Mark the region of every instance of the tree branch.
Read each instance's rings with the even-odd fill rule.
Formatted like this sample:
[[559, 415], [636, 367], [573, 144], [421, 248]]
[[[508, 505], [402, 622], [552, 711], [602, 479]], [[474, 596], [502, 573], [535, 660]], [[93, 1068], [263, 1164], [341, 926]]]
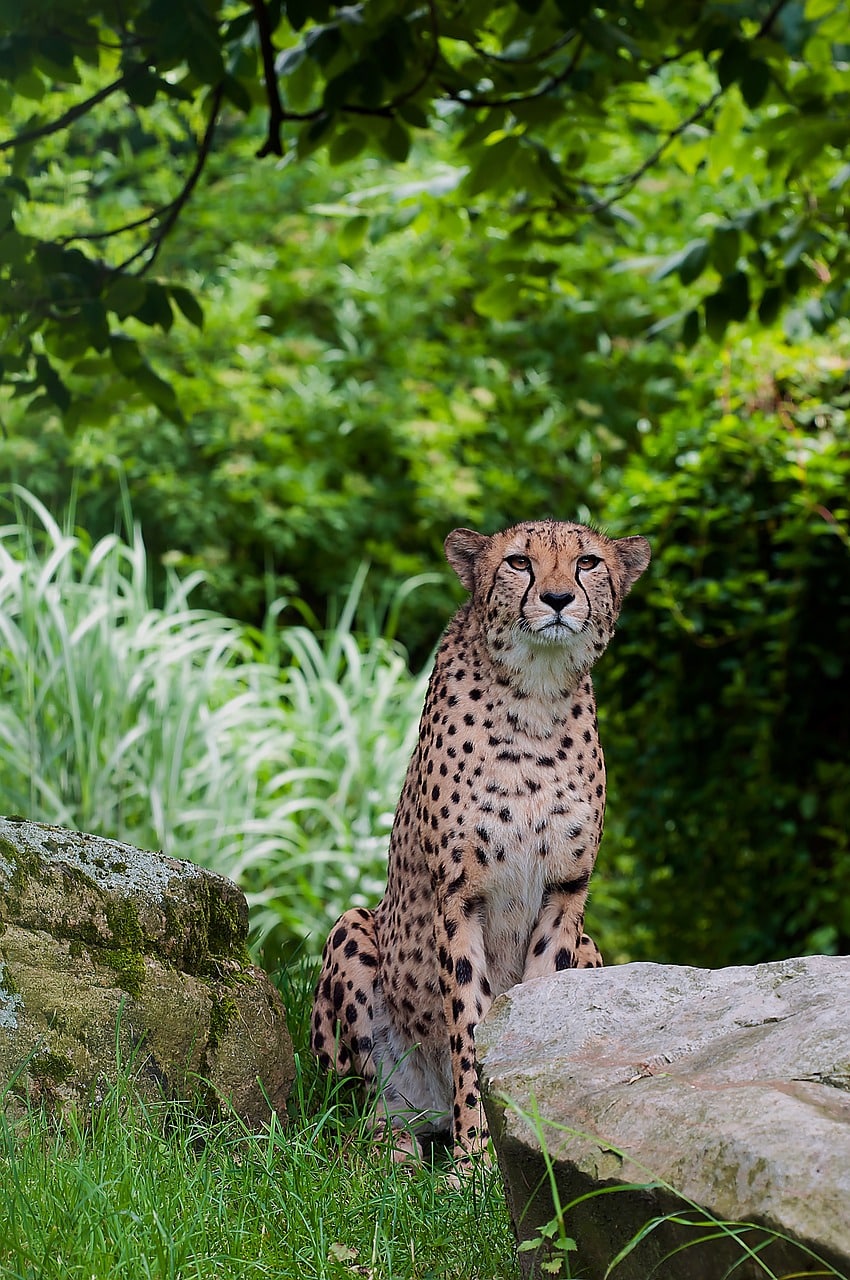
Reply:
[[[590, 204], [584, 207], [585, 212], [596, 214], [607, 211], [634, 187], [647, 172], [652, 169], [670, 145], [690, 127], [707, 115], [725, 92], [725, 87], [719, 87], [710, 96], [668, 133], [664, 139], [641, 165], [631, 173], [609, 185], [616, 186], [617, 190], [605, 199]], [[776, 0], [762, 22], [754, 39], [759, 39], [768, 34], [772, 25], [789, 0]]]
[[283, 156], [283, 147], [281, 137], [282, 124], [286, 118], [280, 96], [275, 65], [275, 52], [267, 7], [264, 0], [251, 0], [259, 38], [263, 69], [263, 75], [269, 108], [268, 127], [266, 139], [256, 154], [259, 159], [269, 155]]
[[142, 275], [153, 265], [165, 239], [175, 224], [199, 180], [211, 151], [225, 87], [220, 83], [212, 92], [210, 116], [203, 136], [200, 141], [194, 165], [177, 197], [161, 210], [161, 222], [147, 243], [116, 267], [115, 272], [126, 271], [132, 264], [149, 255], [139, 268], [136, 274]]
[[26, 131], [0, 143], [0, 152], [50, 136], [67, 128], [93, 108], [117, 91], [123, 88], [144, 64], [140, 64], [140, 68], [135, 68], [103, 88], [89, 98], [72, 107], [56, 120]]
[[467, 42], [472, 50], [484, 60], [508, 67], [528, 65], [539, 63], [558, 52], [572, 41], [577, 33], [577, 29], [573, 28], [566, 32], [549, 46], [536, 53], [512, 58], [485, 50], [482, 46], [471, 39]]
[[[328, 108], [321, 106], [305, 112], [288, 111], [281, 102], [275, 66], [275, 53], [265, 0], [251, 0], [256, 19], [262, 54], [264, 80], [269, 108], [269, 120], [266, 140], [256, 154], [260, 159], [270, 154], [282, 156], [281, 128], [285, 122], [304, 123], [315, 121], [328, 114]], [[439, 57], [439, 30], [435, 0], [428, 0], [427, 9], [432, 42], [432, 48], [421, 74], [413, 85], [383, 105], [374, 107], [351, 103], [341, 104], [333, 109], [343, 113], [374, 117], [391, 118], [398, 107], [415, 97], [427, 83], [433, 73]]]
[[572, 33], [571, 40], [578, 34], [575, 48], [569, 61], [563, 70], [556, 75], [552, 75], [537, 89], [521, 94], [510, 95], [504, 98], [463, 97], [460, 92], [453, 91], [445, 83], [441, 85], [446, 97], [464, 107], [508, 108], [534, 101], [547, 96], [570, 78], [575, 70], [585, 49], [586, 44], [584, 36], [579, 33]]
[[604, 212], [625, 196], [658, 161], [671, 144], [689, 128], [703, 118], [723, 95], [726, 89], [718, 88], [714, 93], [668, 133], [662, 141], [640, 166], [630, 173], [609, 184], [618, 188], [613, 194], [600, 201], [586, 205], [583, 211], [594, 214]]

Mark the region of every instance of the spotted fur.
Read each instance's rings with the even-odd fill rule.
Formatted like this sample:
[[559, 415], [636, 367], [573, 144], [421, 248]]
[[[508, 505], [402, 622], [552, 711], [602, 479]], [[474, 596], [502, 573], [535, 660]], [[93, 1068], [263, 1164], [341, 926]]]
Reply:
[[601, 955], [583, 931], [585, 899], [602, 831], [606, 779], [589, 670], [610, 641], [624, 596], [649, 563], [649, 544], [641, 537], [612, 540], [580, 524], [548, 521], [520, 524], [490, 537], [462, 528], [446, 538], [446, 557], [472, 596], [451, 621], [435, 660], [416, 745], [393, 823], [386, 895], [374, 910], [350, 909], [338, 920], [326, 944], [313, 1012], [312, 1047], [325, 1067], [360, 1076], [378, 1098], [382, 1123], [406, 1129], [450, 1130], [456, 1155], [466, 1160], [487, 1142], [474, 1062], [474, 1030], [496, 996], [515, 983], [560, 970], [601, 965]]

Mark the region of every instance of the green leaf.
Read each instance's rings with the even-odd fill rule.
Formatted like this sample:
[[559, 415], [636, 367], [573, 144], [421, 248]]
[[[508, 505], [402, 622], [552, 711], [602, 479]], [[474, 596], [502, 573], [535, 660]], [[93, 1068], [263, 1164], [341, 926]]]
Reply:
[[136, 319], [149, 326], [158, 326], [167, 332], [172, 327], [174, 317], [167, 289], [162, 285], [156, 282], [146, 282], [144, 301], [131, 312]]
[[22, 97], [39, 102], [44, 98], [45, 84], [41, 76], [34, 70], [30, 70], [23, 73], [16, 78], [13, 85], [14, 92]]
[[338, 234], [338, 241], [341, 253], [345, 256], [352, 254], [362, 247], [369, 229], [371, 219], [364, 214], [348, 219], [341, 227]]
[[750, 61], [748, 45], [736, 37], [727, 44], [717, 63], [717, 76], [721, 88], [726, 88], [740, 79]]
[[336, 134], [329, 145], [328, 156], [331, 164], [336, 165], [341, 164], [356, 157], [364, 149], [368, 141], [367, 134], [354, 126]]
[[241, 39], [252, 30], [255, 19], [251, 9], [247, 8], [227, 23], [223, 33], [224, 42], [229, 44]]
[[681, 339], [684, 345], [689, 349], [695, 345], [699, 338], [701, 329], [699, 312], [697, 309], [693, 309], [686, 315], [682, 324]]
[[29, 184], [18, 176], [9, 176], [0, 184], [3, 188], [11, 191], [25, 199], [29, 199], [31, 194]]
[[515, 314], [520, 300], [520, 286], [516, 280], [508, 278], [496, 281], [475, 295], [474, 302], [475, 310], [481, 315], [499, 321], [507, 320]]
[[519, 140], [512, 135], [500, 139], [492, 145], [483, 148], [479, 158], [473, 165], [463, 184], [465, 192], [470, 196], [475, 196], [496, 186], [507, 177], [519, 146]]
[[371, 49], [371, 59], [384, 77], [391, 82], [397, 83], [404, 77], [407, 67], [407, 59], [412, 50], [412, 44], [408, 27], [402, 19], [396, 18], [390, 22], [386, 28], [373, 43]]
[[304, 111], [309, 107], [318, 75], [316, 64], [310, 59], [305, 57], [286, 73], [285, 84], [286, 97], [288, 102], [295, 111]]
[[747, 105], [753, 109], [761, 103], [767, 92], [770, 82], [770, 69], [765, 61], [754, 59], [748, 59], [739, 80], [741, 93]]
[[746, 319], [750, 308], [749, 281], [745, 271], [735, 271], [724, 278], [721, 291], [728, 301], [728, 313], [731, 320], [740, 321]]
[[311, 59], [325, 69], [328, 66], [339, 50], [342, 44], [342, 39], [338, 26], [332, 25], [311, 30], [305, 38], [305, 47]]
[[204, 314], [203, 309], [196, 296], [188, 289], [182, 286], [170, 286], [170, 294], [172, 299], [185, 318], [198, 329], [202, 329], [204, 324]]
[[704, 303], [706, 330], [713, 339], [718, 340], [723, 334], [729, 321], [741, 321], [747, 318], [750, 304], [748, 276], [744, 272], [736, 271], [725, 277], [720, 289], [713, 295], [706, 298]]
[[594, 0], [556, 0], [556, 4], [559, 11], [565, 18], [569, 26], [576, 25], [591, 13], [594, 7]]
[[287, 18], [289, 23], [295, 31], [300, 31], [306, 23], [311, 12], [311, 5], [310, 0], [286, 0], [285, 7]]
[[136, 277], [122, 274], [115, 277], [106, 291], [103, 300], [107, 309], [114, 312], [120, 319], [124, 319], [135, 312], [144, 302], [147, 289], [145, 282]]
[[430, 120], [425, 110], [417, 103], [413, 101], [409, 101], [402, 104], [398, 109], [398, 113], [399, 117], [414, 128], [425, 129], [430, 126]]
[[344, 106], [351, 101], [357, 101], [360, 97], [360, 91], [362, 84], [359, 67], [355, 66], [348, 66], [337, 75], [329, 79], [326, 83], [322, 98], [322, 106], [328, 110], [332, 111]]
[[204, 34], [198, 34], [190, 44], [186, 54], [186, 58], [189, 68], [201, 83], [209, 85], [217, 85], [225, 79], [225, 69], [220, 46]]
[[128, 101], [137, 106], [148, 107], [154, 102], [161, 82], [159, 78], [146, 66], [140, 64], [133, 67], [128, 67], [125, 71], [126, 78], [125, 91]]
[[407, 160], [410, 149], [410, 136], [408, 132], [399, 121], [394, 119], [380, 140], [380, 144], [387, 157], [397, 163], [402, 163]]
[[770, 285], [763, 291], [758, 308], [758, 316], [761, 323], [766, 326], [772, 324], [779, 314], [784, 296], [784, 289], [778, 285]]
[[823, 242], [824, 236], [818, 231], [810, 227], [803, 230], [802, 234], [798, 235], [784, 251], [782, 260], [784, 266], [788, 268], [796, 266], [804, 255], [809, 254], [817, 250]]
[[74, 51], [70, 40], [54, 33], [44, 35], [39, 39], [38, 46], [34, 51], [36, 64], [48, 73], [49, 79], [58, 79], [65, 83], [80, 84], [80, 77], [74, 62]]
[[45, 355], [37, 355], [36, 360], [36, 368], [37, 378], [43, 386], [47, 395], [54, 405], [64, 412], [69, 408], [71, 401], [70, 393]]
[[133, 377], [137, 369], [141, 366], [143, 359], [138, 343], [134, 340], [123, 335], [113, 333], [110, 338], [110, 350], [114, 364], [121, 374], [127, 377]]
[[583, 24], [583, 32], [589, 44], [612, 57], [620, 57], [625, 52], [636, 58], [640, 57], [641, 50], [637, 42], [622, 29], [614, 24], [604, 21], [594, 14], [590, 14]]
[[711, 241], [711, 262], [723, 276], [735, 270], [740, 252], [740, 232], [736, 227], [726, 224], [716, 228], [713, 233]]
[[304, 127], [299, 134], [297, 145], [298, 158], [302, 158], [316, 150], [324, 139], [333, 122], [333, 117], [328, 113], [323, 113]]
[[683, 283], [688, 283], [697, 278], [707, 263], [709, 254], [709, 242], [703, 238], [689, 242], [684, 248], [667, 258], [657, 270], [651, 275], [652, 280], [661, 280], [677, 272]]
[[9, 230], [0, 235], [0, 262], [15, 268], [19, 268], [23, 266], [30, 255], [33, 242], [30, 237], [22, 236], [15, 230]]
[[134, 383], [145, 396], [147, 400], [160, 410], [164, 416], [175, 422], [182, 423], [183, 417], [173, 387], [155, 372], [144, 360], [133, 372], [131, 376]]
[[678, 266], [679, 278], [683, 284], [689, 284], [699, 277], [708, 262], [710, 247], [708, 241], [702, 239], [691, 243], [684, 253]]
[[109, 331], [106, 308], [99, 298], [85, 300], [80, 306], [78, 328], [88, 345], [98, 352], [104, 351], [109, 345]]
[[829, 188], [830, 192], [835, 192], [840, 190], [850, 179], [850, 163], [842, 166], [829, 183]]
[[706, 297], [703, 303], [706, 331], [709, 337], [716, 342], [721, 341], [730, 318], [727, 301], [721, 292]]
[[245, 114], [249, 114], [253, 106], [251, 95], [242, 81], [231, 74], [226, 74], [222, 82], [224, 95], [236, 108]]

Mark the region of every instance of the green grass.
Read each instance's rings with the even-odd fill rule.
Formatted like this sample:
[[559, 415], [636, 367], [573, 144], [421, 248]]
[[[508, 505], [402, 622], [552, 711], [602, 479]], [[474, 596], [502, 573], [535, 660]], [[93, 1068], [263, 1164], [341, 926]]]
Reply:
[[[312, 1058], [299, 1052], [288, 1126], [273, 1124], [260, 1136], [249, 1134], [235, 1118], [207, 1126], [178, 1104], [143, 1105], [125, 1082], [110, 1092], [87, 1125], [73, 1115], [59, 1123], [34, 1110], [17, 1128], [0, 1117], [0, 1276], [5, 1280], [139, 1280], [199, 1280], [206, 1277], [375, 1278], [457, 1277], [461, 1280], [517, 1280], [516, 1254], [498, 1174], [480, 1172], [459, 1190], [451, 1187], [440, 1168], [401, 1169], [370, 1142], [349, 1090], [318, 1078]], [[304, 1035], [313, 967], [300, 971], [288, 993], [294, 1037]]]
[[263, 633], [189, 604], [196, 578], [169, 581], [161, 608], [151, 608], [147, 554], [137, 529], [127, 541], [111, 535], [92, 545], [83, 533], [68, 534], [35, 498], [19, 488], [14, 518], [0, 530], [0, 811], [82, 829], [193, 861], [238, 880], [250, 900], [255, 945], [265, 940], [269, 960], [305, 939], [310, 950], [318, 951], [331, 923], [348, 905], [372, 902], [381, 894], [391, 816], [415, 739], [425, 679], [410, 676], [403, 649], [387, 637], [398, 624], [399, 598], [354, 630], [363, 573], [355, 581], [334, 630], [318, 637], [288, 601], [277, 601]]

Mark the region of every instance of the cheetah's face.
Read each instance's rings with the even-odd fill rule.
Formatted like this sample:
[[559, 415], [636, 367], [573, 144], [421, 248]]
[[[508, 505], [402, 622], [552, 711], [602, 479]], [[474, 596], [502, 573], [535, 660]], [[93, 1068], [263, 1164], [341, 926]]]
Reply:
[[625, 594], [650, 561], [649, 544], [641, 537], [612, 540], [584, 526], [565, 522], [545, 521], [520, 524], [490, 537], [467, 530], [455, 530], [446, 541], [447, 557], [463, 583], [472, 591], [474, 609], [479, 613], [492, 654], [507, 665], [519, 669], [542, 650], [549, 650], [555, 662], [559, 651], [564, 666], [576, 672], [587, 671], [609, 641]]

